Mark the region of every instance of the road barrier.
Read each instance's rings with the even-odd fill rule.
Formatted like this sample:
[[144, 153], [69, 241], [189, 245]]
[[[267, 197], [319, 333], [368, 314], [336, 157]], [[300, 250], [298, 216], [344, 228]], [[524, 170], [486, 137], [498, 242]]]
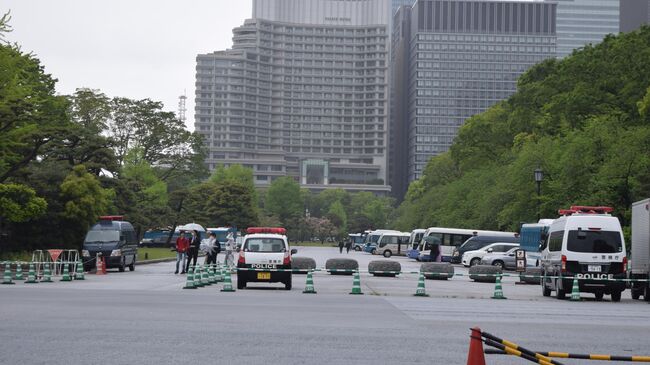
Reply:
[[12, 285], [16, 284], [12, 281], [12, 278], [10, 264], [9, 262], [6, 262], [4, 271], [2, 284], [5, 285]]
[[226, 270], [223, 288], [222, 288], [221, 292], [235, 292], [235, 290], [232, 285], [231, 277], [231, 273], [230, 270]]
[[183, 289], [196, 289], [196, 287], [194, 284], [194, 268], [190, 266], [186, 276], [186, 283]]
[[34, 284], [39, 282], [36, 280], [35, 265], [32, 263], [31, 262], [29, 266], [28, 279], [24, 282], [27, 284]]
[[581, 299], [579, 287], [579, 283], [577, 278], [574, 278], [572, 284], [572, 290], [570, 300], [573, 301], [580, 301]]
[[[551, 358], [560, 358], [575, 359], [592, 360], [607, 361], [630, 362], [650, 362], [650, 356], [622, 356], [616, 355], [594, 354], [575, 354], [559, 352], [536, 352], [539, 354]], [[491, 354], [508, 355], [507, 351], [490, 349], [485, 349], [484, 354]]]

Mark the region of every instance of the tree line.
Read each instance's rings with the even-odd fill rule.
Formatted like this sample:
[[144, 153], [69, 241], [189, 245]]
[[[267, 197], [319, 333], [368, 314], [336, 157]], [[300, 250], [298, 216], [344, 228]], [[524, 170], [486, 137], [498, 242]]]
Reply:
[[[523, 222], [535, 222], [539, 203], [542, 218], [556, 218], [558, 209], [573, 205], [611, 205], [624, 226], [630, 225], [630, 203], [650, 196], [650, 26], [634, 32], [607, 36], [602, 43], [594, 46], [588, 45], [562, 60], [549, 59], [531, 68], [519, 78], [515, 95], [466, 121], [448, 152], [430, 159], [422, 178], [410, 184], [404, 203], [400, 205], [394, 225], [403, 230], [419, 227], [438, 226], [514, 230]], [[538, 199], [533, 174], [536, 168], [542, 169], [541, 195]]]
[[232, 225], [242, 228], [262, 224], [286, 226], [295, 240], [341, 236], [349, 229], [362, 230], [387, 224], [393, 201], [366, 193], [352, 194], [339, 190], [314, 194], [300, 188], [292, 178], [275, 179], [267, 191], [256, 191], [251, 170], [238, 165], [218, 168], [210, 175], [204, 164], [206, 149], [200, 135], [189, 131], [174, 113], [163, 110], [162, 103], [148, 99], [139, 100], [122, 97], [111, 97], [98, 90], [80, 87], [73, 95], [57, 95], [55, 91], [56, 80], [44, 72], [44, 67], [35, 55], [23, 52], [19, 45], [9, 43], [5, 37], [11, 30], [8, 13], [0, 19], [0, 253], [46, 248], [79, 248], [88, 228], [102, 215], [122, 215], [133, 224], [141, 237], [146, 229], [195, 222], [208, 226]]

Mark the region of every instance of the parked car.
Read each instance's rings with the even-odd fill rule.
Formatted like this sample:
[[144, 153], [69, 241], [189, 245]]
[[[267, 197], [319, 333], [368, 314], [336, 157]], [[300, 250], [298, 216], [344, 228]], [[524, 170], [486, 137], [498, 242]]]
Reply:
[[463, 244], [456, 248], [452, 252], [451, 263], [461, 263], [462, 257], [465, 252], [477, 250], [490, 244], [498, 242], [507, 243], [520, 243], [520, 237], [517, 235], [505, 234], [501, 236], [473, 236], [466, 240]]
[[124, 221], [122, 216], [101, 216], [98, 223], [93, 225], [87, 233], [83, 243], [82, 251], [82, 255], [84, 263], [84, 271], [90, 271], [96, 264], [96, 259], [97, 255], [104, 256], [106, 268], [118, 268], [120, 272], [125, 271], [126, 266], [131, 271], [135, 270], [135, 265], [137, 257], [137, 237], [134, 229], [131, 223]]
[[519, 243], [496, 242], [486, 246], [478, 250], [468, 251], [463, 254], [462, 260], [462, 264], [467, 267], [473, 266], [479, 264], [484, 256], [489, 253], [497, 252], [497, 253], [501, 252], [502, 253], [507, 251], [514, 247], [519, 247]]
[[[516, 270], [516, 258], [515, 254], [516, 250], [521, 249], [518, 247], [514, 247], [509, 250], [505, 252], [492, 252], [487, 254], [481, 259], [480, 263], [483, 265], [488, 265], [497, 266], [507, 270]], [[535, 267], [539, 265], [539, 257], [534, 255], [530, 255], [526, 254], [526, 267]]]

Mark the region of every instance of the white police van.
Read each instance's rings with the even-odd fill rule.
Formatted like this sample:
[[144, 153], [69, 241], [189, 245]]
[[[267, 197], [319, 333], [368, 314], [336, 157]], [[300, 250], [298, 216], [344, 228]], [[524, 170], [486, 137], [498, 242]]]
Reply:
[[[244, 237], [242, 246], [238, 248], [239, 256], [237, 264], [237, 269], [257, 269], [255, 270], [238, 270], [237, 275], [237, 285], [238, 289], [244, 289], [248, 282], [262, 282], [275, 283], [280, 282], [284, 284], [286, 290], [291, 290], [292, 286], [291, 263], [291, 256], [298, 251], [294, 249], [290, 249], [286, 234], [286, 229], [282, 228], [264, 227], [252, 227], [247, 230], [248, 234]], [[287, 271], [272, 271], [275, 269], [290, 269]]]
[[[572, 206], [569, 210], [559, 210], [560, 217], [551, 224], [547, 238], [541, 247], [542, 285], [544, 296], [550, 296], [552, 291], [556, 291], [556, 298], [561, 299], [571, 292], [574, 277], [579, 278], [579, 291], [594, 293], [597, 300], [601, 300], [605, 294], [611, 295], [612, 301], [620, 301], [621, 295], [626, 286], [624, 281], [615, 281], [610, 279], [625, 279], [627, 262], [625, 243], [619, 220], [609, 214], [613, 209], [609, 207]], [[544, 276], [557, 277], [548, 279]]]

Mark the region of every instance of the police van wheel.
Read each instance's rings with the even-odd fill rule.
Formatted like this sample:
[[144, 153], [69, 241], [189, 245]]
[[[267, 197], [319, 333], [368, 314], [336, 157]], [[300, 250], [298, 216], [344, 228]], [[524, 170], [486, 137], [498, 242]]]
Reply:
[[131, 264], [129, 266], [129, 271], [134, 271], [135, 269], [135, 265], [136, 257], [134, 254]]
[[125, 270], [125, 258], [123, 258], [121, 263], [118, 269], [119, 269], [119, 272], [124, 272]]
[[602, 292], [597, 292], [596, 294], [595, 292], [595, 297], [597, 301], [602, 301], [603, 297], [604, 297], [604, 293]]
[[291, 290], [292, 288], [292, 279], [293, 278], [289, 277], [288, 278], [285, 282], [285, 290]]
[[648, 283], [646, 283], [646, 285], [644, 295], [644, 299], [646, 302], [650, 302], [650, 287]]
[[240, 291], [241, 290], [245, 289], [247, 282], [243, 279], [238, 278], [237, 281], [237, 287]]
[[641, 291], [638, 289], [632, 288], [631, 291], [631, 295], [633, 300], [639, 300], [641, 295]]
[[622, 291], [616, 291], [611, 293], [611, 298], [613, 302], [620, 302], [621, 298]]
[[556, 281], [556, 298], [561, 300], [566, 298], [566, 293], [561, 287], [560, 289], [561, 283], [560, 281]]

